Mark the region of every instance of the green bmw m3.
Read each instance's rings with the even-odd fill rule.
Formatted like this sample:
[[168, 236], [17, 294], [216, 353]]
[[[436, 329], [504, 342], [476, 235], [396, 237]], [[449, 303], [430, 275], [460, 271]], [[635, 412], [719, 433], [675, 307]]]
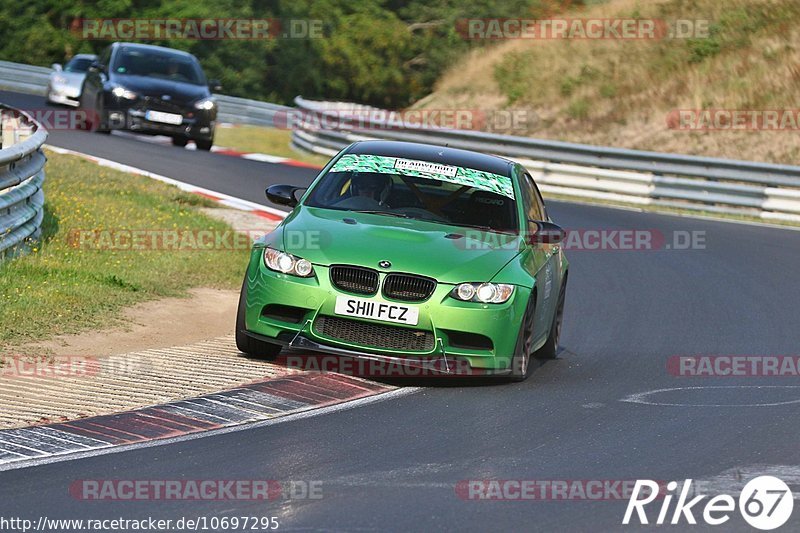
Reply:
[[432, 145], [384, 141], [360, 141], [346, 147], [329, 162], [308, 189], [275, 184], [266, 191], [270, 201], [294, 208], [276, 229], [254, 243], [240, 297], [236, 326], [236, 340], [239, 350], [252, 356], [275, 357], [283, 347], [299, 353], [323, 353], [428, 369], [441, 374], [504, 375], [523, 381], [532, 369], [531, 358], [557, 357], [569, 264], [560, 246], [565, 232], [550, 220], [537, 186], [523, 166], [500, 157]]

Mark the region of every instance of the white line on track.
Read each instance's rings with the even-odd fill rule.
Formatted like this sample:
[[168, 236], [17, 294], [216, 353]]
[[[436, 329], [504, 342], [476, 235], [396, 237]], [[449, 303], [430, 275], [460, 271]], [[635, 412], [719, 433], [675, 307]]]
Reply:
[[800, 398], [792, 400], [778, 402], [758, 403], [739, 403], [735, 404], [729, 403], [687, 403], [665, 402], [652, 401], [648, 398], [653, 395], [668, 392], [699, 390], [703, 391], [708, 390], [731, 389], [796, 389], [800, 390], [800, 385], [733, 385], [731, 386], [704, 386], [678, 387], [658, 389], [632, 394], [620, 400], [622, 402], [656, 406], [687, 407], [733, 407], [737, 408], [756, 407], [770, 407], [794, 404], [800, 403]]
[[321, 408], [310, 407], [306, 410], [268, 420], [242, 424], [223, 428], [174, 437], [126, 445], [115, 446], [78, 452], [71, 451], [62, 455], [55, 454], [44, 458], [11, 463], [4, 465], [0, 463], [0, 472], [35, 467], [55, 463], [69, 461], [142, 449], [179, 443], [209, 437], [250, 430], [283, 423], [300, 420], [312, 417], [340, 412], [413, 394], [421, 390], [421, 387], [406, 387]]
[[203, 194], [217, 197], [221, 199], [220, 203], [227, 206], [248, 211], [258, 210], [267, 212], [284, 218], [288, 213], [265, 205], [242, 199], [222, 193], [187, 183], [142, 169], [68, 149], [57, 147], [50, 145], [45, 145], [46, 148], [56, 153], [76, 156], [86, 159], [104, 167], [147, 177], [175, 186], [184, 191]]

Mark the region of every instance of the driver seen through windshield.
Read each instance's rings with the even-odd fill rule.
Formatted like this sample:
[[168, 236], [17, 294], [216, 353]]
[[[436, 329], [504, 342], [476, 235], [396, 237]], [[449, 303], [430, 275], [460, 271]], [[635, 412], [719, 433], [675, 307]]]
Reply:
[[517, 232], [517, 209], [510, 178], [460, 167], [445, 167], [457, 170], [454, 177], [441, 173], [410, 171], [416, 175], [396, 169], [379, 168], [379, 172], [369, 170], [344, 170], [344, 165], [337, 163], [318, 183], [306, 202], [308, 206], [402, 217], [456, 226], [477, 227], [496, 232]]

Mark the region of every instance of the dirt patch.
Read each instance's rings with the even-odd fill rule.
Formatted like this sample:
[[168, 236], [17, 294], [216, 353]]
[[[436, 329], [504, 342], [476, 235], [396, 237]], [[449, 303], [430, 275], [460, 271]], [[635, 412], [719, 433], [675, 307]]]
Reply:
[[203, 288], [189, 289], [189, 296], [185, 298], [166, 298], [138, 304], [124, 311], [122, 319], [124, 326], [70, 335], [57, 336], [52, 339], [20, 346], [17, 353], [63, 356], [90, 356], [97, 357], [188, 344], [233, 333], [239, 293], [238, 291]]
[[[234, 330], [239, 291], [208, 288], [194, 288], [189, 290], [187, 297], [164, 298], [137, 304], [122, 311], [122, 325], [74, 334], [56, 336], [50, 339], [16, 346], [11, 349], [14, 354], [36, 356], [42, 355], [59, 357], [78, 356], [100, 357], [137, 351], [185, 345], [232, 334]], [[236, 231], [246, 233], [254, 238], [273, 230], [277, 223], [249, 212], [226, 208], [200, 208], [203, 213], [227, 223]], [[242, 263], [242, 277], [246, 265]]]

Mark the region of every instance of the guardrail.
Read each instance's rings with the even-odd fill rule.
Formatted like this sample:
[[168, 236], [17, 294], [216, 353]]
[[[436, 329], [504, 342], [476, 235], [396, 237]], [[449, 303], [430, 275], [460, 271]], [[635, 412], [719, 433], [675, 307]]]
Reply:
[[[612, 148], [487, 133], [478, 131], [388, 127], [370, 116], [379, 116], [387, 112], [372, 107], [338, 102], [316, 102], [299, 97], [295, 99], [296, 108], [223, 95], [215, 95], [219, 103], [219, 120], [232, 123], [275, 126], [276, 116], [280, 116], [280, 127], [294, 121], [291, 145], [303, 150], [327, 156], [333, 155], [353, 141], [374, 138], [429, 143], [498, 154], [519, 161], [532, 172], [542, 191], [546, 193], [642, 205], [654, 205], [716, 213], [753, 216], [769, 220], [800, 222], [800, 167]], [[44, 94], [50, 69], [0, 61], [0, 88]], [[309, 115], [324, 119], [336, 127], [319, 127], [320, 120], [305, 120]], [[345, 118], [352, 115], [351, 125]]]
[[280, 115], [294, 108], [271, 103], [224, 95], [214, 95], [219, 105], [218, 114], [218, 121], [236, 124], [249, 124], [270, 127], [275, 127], [274, 121], [277, 113]]
[[477, 131], [408, 127], [386, 122], [387, 112], [366, 106], [336, 102], [319, 102], [297, 97], [292, 138], [293, 147], [330, 157], [355, 140], [380, 139], [427, 143], [497, 154], [519, 162], [528, 168], [544, 193], [643, 205], [654, 205], [715, 213], [752, 216], [769, 220], [800, 222], [800, 167], [612, 148], [494, 134]]
[[47, 132], [28, 115], [15, 109], [0, 105], [0, 127], [2, 131], [2, 146], [0, 146], [0, 261], [25, 250], [28, 243], [39, 238], [44, 214], [44, 194], [42, 187], [45, 178], [44, 167], [46, 160], [41, 148], [47, 137]]
[[[249, 124], [270, 127], [274, 126], [274, 119], [276, 112], [288, 111], [293, 108], [276, 104], [224, 95], [216, 94], [215, 97], [219, 105], [218, 114], [218, 121], [239, 124]], [[0, 89], [12, 90], [30, 94], [45, 95], [51, 69], [44, 67], [34, 66], [4, 61], [0, 61]]]

